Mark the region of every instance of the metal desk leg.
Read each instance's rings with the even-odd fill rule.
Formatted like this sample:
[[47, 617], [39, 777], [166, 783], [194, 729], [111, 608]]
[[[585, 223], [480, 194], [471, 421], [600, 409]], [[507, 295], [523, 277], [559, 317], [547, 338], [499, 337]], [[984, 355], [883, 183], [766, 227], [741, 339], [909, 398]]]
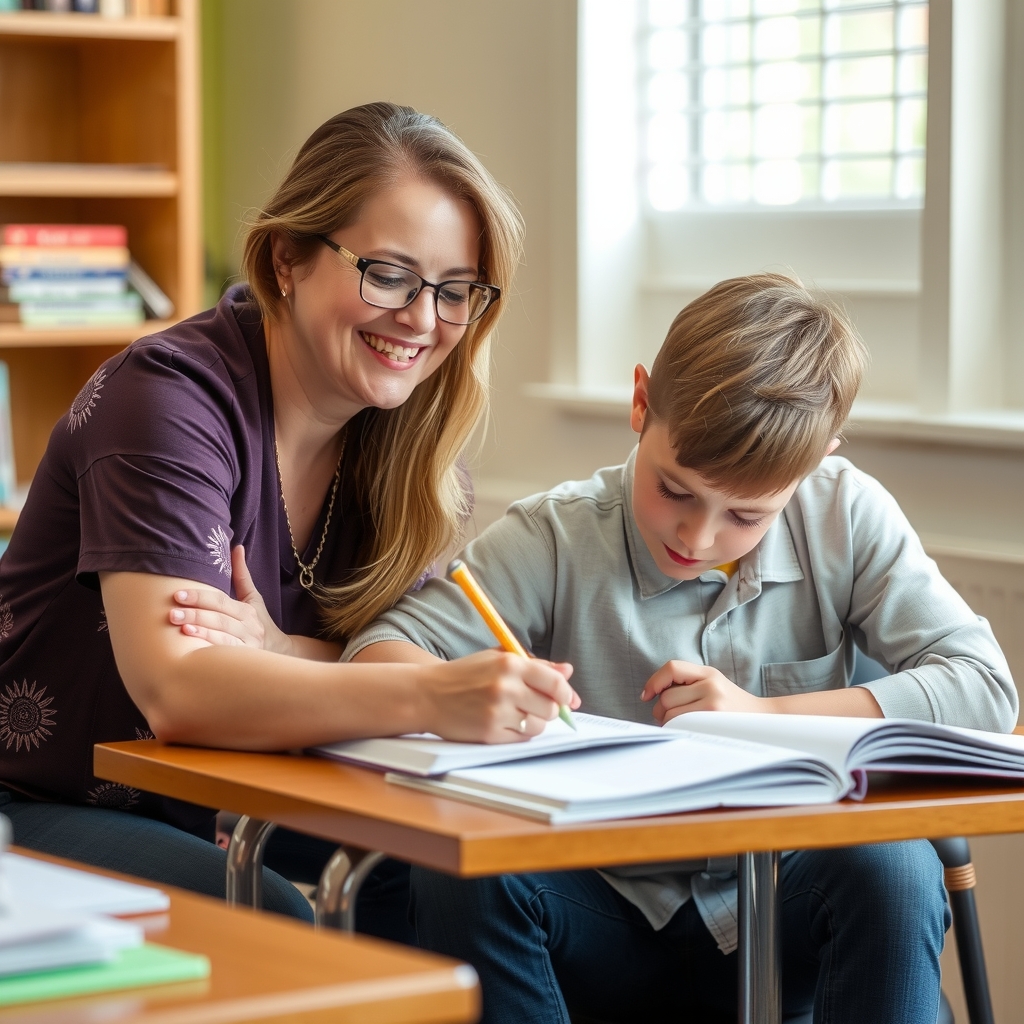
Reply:
[[238, 821], [233, 831], [227, 853], [226, 882], [226, 899], [229, 904], [247, 906], [258, 909], [262, 908], [262, 874], [263, 856], [266, 842], [277, 826], [273, 823], [265, 822], [243, 815]]
[[738, 951], [739, 991], [738, 1024], [781, 1024], [781, 976], [780, 917], [778, 900], [779, 852], [742, 853], [738, 858], [739, 908], [739, 947]]
[[315, 919], [317, 927], [337, 929], [348, 932], [355, 932], [355, 910], [359, 889], [369, 874], [386, 855], [382, 852], [360, 850], [356, 848], [341, 846], [326, 864], [321, 875], [316, 897]]

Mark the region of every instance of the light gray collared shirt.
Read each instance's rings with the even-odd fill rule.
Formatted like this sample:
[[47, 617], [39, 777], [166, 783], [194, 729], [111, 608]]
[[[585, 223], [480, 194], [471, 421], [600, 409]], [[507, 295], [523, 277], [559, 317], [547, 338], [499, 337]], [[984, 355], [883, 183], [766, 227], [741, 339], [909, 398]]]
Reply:
[[[652, 723], [651, 704], [639, 701], [640, 692], [654, 671], [673, 658], [713, 666], [751, 694], [771, 696], [845, 687], [852, 671], [855, 644], [893, 674], [867, 684], [885, 714], [996, 731], [1011, 731], [1017, 719], [1017, 696], [1007, 665], [987, 623], [975, 615], [939, 573], [893, 498], [874, 480], [840, 457], [829, 457], [801, 483], [786, 508], [731, 576], [714, 569], [683, 583], [662, 575], [638, 530], [631, 507], [635, 450], [624, 465], [600, 470], [588, 481], [571, 482], [512, 504], [505, 516], [468, 545], [462, 556], [515, 633], [536, 656], [574, 664], [573, 682], [587, 712]], [[351, 640], [343, 657], [346, 661], [371, 643], [405, 639], [448, 661], [494, 645], [493, 637], [455, 583], [435, 577]], [[602, 872], [611, 885], [643, 911], [654, 928], [662, 927], [691, 895], [723, 952], [736, 947], [736, 893], [731, 861]]]

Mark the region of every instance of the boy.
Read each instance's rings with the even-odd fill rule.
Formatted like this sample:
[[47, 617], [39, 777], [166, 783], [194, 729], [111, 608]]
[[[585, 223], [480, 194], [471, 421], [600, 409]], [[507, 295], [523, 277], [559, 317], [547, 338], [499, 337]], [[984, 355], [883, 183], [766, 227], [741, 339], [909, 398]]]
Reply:
[[[649, 374], [637, 366], [631, 421], [641, 440], [625, 464], [517, 503], [462, 555], [517, 635], [539, 657], [574, 665], [573, 682], [588, 712], [644, 721], [662, 722], [695, 709], [914, 718], [993, 730], [1011, 730], [1018, 710], [1015, 690], [993, 634], [942, 578], [894, 501], [878, 484], [832, 453], [861, 380], [864, 351], [846, 317], [784, 276], [763, 275], [723, 282], [685, 308], [674, 322]], [[568, 1009], [603, 1020], [736, 1019], [736, 892], [732, 861], [714, 862], [461, 880], [413, 868], [412, 908], [422, 945], [472, 962], [481, 976], [487, 1022], [566, 1022]], [[782, 872], [784, 1014], [814, 1009], [815, 1021], [935, 1024], [939, 995], [939, 958], [948, 921], [940, 867], [928, 843], [924, 841], [795, 853], [784, 858]], [[435, 578], [351, 641], [345, 657], [366, 660], [453, 659], [494, 644], [453, 583]], [[867, 685], [849, 687], [856, 644], [894, 673]], [[534, 734], [544, 721], [525, 712], [509, 730]]]

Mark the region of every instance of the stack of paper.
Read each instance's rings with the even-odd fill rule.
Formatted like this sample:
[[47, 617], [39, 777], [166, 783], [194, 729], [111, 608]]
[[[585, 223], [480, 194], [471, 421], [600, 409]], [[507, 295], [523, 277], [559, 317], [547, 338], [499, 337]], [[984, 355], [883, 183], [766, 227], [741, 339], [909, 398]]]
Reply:
[[29, 906], [72, 913], [115, 915], [148, 913], [166, 910], [171, 903], [165, 893], [153, 887], [134, 884], [6, 852], [0, 859], [0, 873], [4, 880], [5, 893], [4, 902], [14, 908]]
[[158, 889], [129, 883], [9, 853], [0, 854], [0, 1006], [44, 999], [206, 977], [210, 972], [207, 958], [145, 943], [141, 925], [100, 915], [135, 914], [166, 910], [170, 899]]
[[[905, 719], [876, 719], [718, 712], [695, 712], [678, 716], [655, 734], [673, 742], [602, 745], [587, 744], [583, 728], [575, 746], [559, 747], [555, 729], [548, 744], [548, 731], [527, 743], [511, 745], [514, 760], [503, 755], [510, 745], [483, 748], [476, 759], [472, 745], [436, 742], [434, 766], [426, 771], [394, 757], [363, 760], [396, 770], [386, 777], [397, 784], [554, 823], [565, 823], [680, 812], [699, 808], [812, 804], [864, 797], [868, 771], [905, 772], [1024, 780], [1024, 738]], [[644, 727], [576, 714], [595, 733], [618, 726], [624, 736]], [[386, 743], [414, 747], [420, 740], [398, 737]], [[451, 748], [452, 758], [445, 760], [444, 746]]]
[[141, 946], [144, 940], [143, 928], [132, 923], [99, 917], [95, 918], [36, 907], [23, 906], [0, 914], [0, 977], [113, 961], [120, 950]]

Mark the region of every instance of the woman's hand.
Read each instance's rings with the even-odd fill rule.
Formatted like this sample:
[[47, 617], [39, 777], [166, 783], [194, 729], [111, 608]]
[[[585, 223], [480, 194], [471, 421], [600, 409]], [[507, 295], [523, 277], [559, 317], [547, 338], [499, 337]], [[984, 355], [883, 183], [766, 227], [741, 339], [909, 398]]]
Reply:
[[170, 611], [170, 621], [186, 635], [205, 640], [211, 644], [223, 646], [248, 646], [289, 655], [295, 654], [292, 638], [280, 630], [272, 620], [246, 566], [244, 548], [239, 545], [232, 549], [232, 579], [238, 599], [234, 600], [217, 589], [192, 589], [175, 591], [174, 599], [178, 606]]
[[652, 709], [655, 719], [662, 725], [679, 715], [694, 711], [732, 711], [770, 713], [775, 710], [771, 698], [757, 697], [742, 689], [713, 667], [698, 665], [674, 659], [658, 669], [647, 682], [641, 694], [641, 700], [646, 701], [660, 695], [659, 699]]
[[542, 732], [547, 722], [555, 718], [561, 703], [577, 708], [581, 700], [567, 681], [572, 672], [572, 665], [522, 657], [500, 651], [488, 650], [450, 662], [431, 664], [424, 674], [423, 694], [429, 731], [451, 740], [474, 742], [499, 743], [523, 741]]

